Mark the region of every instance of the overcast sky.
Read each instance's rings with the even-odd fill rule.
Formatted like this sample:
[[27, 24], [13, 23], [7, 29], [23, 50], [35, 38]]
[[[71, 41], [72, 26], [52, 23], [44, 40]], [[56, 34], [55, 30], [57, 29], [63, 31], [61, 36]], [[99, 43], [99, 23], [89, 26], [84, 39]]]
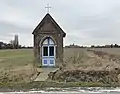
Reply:
[[52, 16], [61, 27], [67, 34], [67, 35], [64, 40], [64, 44], [66, 45], [71, 44], [74, 42], [76, 44], [82, 45], [86, 45], [95, 44], [95, 45], [100, 44], [108, 44], [115, 43], [120, 44], [120, 0], [0, 0], [0, 41], [7, 42], [7, 43], [11, 40], [12, 40], [14, 35], [17, 34], [19, 35], [19, 40], [21, 45], [25, 45], [28, 46], [33, 45], [33, 37], [32, 33], [34, 29], [42, 19], [45, 16], [46, 12], [45, 6], [49, 3], [52, 8], [50, 12]]

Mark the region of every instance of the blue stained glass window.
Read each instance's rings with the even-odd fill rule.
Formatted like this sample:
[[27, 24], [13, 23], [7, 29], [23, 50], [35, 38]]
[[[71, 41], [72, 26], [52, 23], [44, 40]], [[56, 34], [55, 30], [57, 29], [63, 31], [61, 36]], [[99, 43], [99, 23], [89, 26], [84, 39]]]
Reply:
[[54, 64], [54, 60], [50, 60], [50, 64]]
[[44, 64], [47, 64], [47, 60], [44, 60]]

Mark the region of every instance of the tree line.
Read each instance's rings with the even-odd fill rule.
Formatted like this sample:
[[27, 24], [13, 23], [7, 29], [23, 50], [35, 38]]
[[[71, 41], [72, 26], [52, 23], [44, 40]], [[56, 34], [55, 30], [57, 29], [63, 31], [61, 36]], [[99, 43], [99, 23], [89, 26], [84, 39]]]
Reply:
[[0, 44], [0, 49], [20, 49], [25, 48], [23, 49], [28, 48], [26, 49], [30, 48], [34, 48], [32, 47], [26, 46], [28, 47], [19, 45], [19, 42], [18, 35], [15, 35], [14, 38], [14, 40], [11, 40], [10, 43], [5, 43], [1, 41]]
[[0, 42], [0, 49], [30, 49], [34, 47], [26, 46], [22, 46], [18, 44], [12, 43], [14, 44], [8, 43]]
[[[90, 48], [120, 48], [120, 45], [116, 44], [112, 44], [108, 45], [103, 45], [102, 46], [100, 45], [95, 46], [97, 45], [91, 45]], [[74, 42], [71, 46], [71, 44], [67, 46], [64, 47], [66, 48], [87, 48], [87, 46], [83, 46], [75, 45]]]
[[112, 44], [110, 45], [102, 45], [104, 46], [99, 45], [95, 46], [96, 45], [91, 45], [91, 48], [120, 48], [120, 45], [116, 44]]

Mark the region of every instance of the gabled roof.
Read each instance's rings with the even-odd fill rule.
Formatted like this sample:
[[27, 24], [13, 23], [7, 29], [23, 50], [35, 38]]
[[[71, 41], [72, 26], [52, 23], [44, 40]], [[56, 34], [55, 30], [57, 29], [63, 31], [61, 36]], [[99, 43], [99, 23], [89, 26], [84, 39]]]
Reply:
[[38, 25], [34, 30], [32, 34], [36, 34], [34, 33], [38, 31], [37, 30], [42, 26], [42, 24], [45, 20], [45, 19], [49, 18], [54, 25], [56, 26], [59, 31], [61, 31], [62, 34], [63, 32], [63, 37], [67, 36], [66, 35], [66, 34], [56, 22], [49, 13], [47, 13], [40, 23]]

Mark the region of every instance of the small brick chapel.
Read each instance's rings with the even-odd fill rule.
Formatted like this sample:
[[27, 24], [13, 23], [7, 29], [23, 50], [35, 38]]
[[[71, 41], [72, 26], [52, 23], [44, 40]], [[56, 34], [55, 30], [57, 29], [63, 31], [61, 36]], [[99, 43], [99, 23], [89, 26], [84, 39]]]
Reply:
[[44, 67], [59, 67], [63, 62], [63, 39], [66, 35], [66, 34], [56, 22], [49, 13], [47, 13], [40, 23], [38, 25], [34, 30], [32, 34], [33, 34], [34, 44], [34, 53], [35, 59], [37, 66]]

